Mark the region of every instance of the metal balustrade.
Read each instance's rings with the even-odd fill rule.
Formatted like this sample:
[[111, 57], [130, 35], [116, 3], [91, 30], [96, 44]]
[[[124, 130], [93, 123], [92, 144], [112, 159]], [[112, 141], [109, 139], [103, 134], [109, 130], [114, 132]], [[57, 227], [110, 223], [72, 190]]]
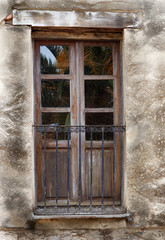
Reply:
[[[125, 131], [125, 127], [123, 126], [101, 125], [97, 126], [96, 125], [78, 126], [73, 126], [57, 125], [34, 125], [34, 131], [40, 136], [43, 160], [44, 165], [43, 168], [43, 177], [44, 181], [43, 192], [43, 200], [41, 204], [36, 203], [36, 207], [35, 212], [38, 214], [104, 214], [111, 213], [112, 209], [117, 208], [118, 204], [116, 203], [115, 194], [115, 176], [116, 172], [115, 167], [116, 156], [115, 155], [116, 133], [120, 132], [123, 137]], [[112, 191], [112, 201], [107, 203], [103, 200], [105, 200], [104, 191], [104, 161], [105, 141], [108, 142], [108, 141], [112, 143], [113, 154], [112, 173], [113, 184]], [[66, 141], [67, 157], [67, 194], [66, 198], [62, 202], [59, 198], [58, 174], [58, 167], [59, 161], [58, 157], [59, 145], [59, 141]], [[94, 150], [93, 141], [100, 141], [101, 161], [101, 170], [101, 192], [100, 201], [96, 204], [93, 199], [92, 187], [93, 183], [93, 148]], [[54, 148], [55, 152], [55, 190], [56, 194], [55, 198], [51, 201], [47, 199], [47, 168], [46, 170], [47, 162], [47, 145], [50, 140], [55, 142]], [[73, 201], [70, 196], [70, 191], [69, 187], [71, 183], [70, 182], [70, 165], [71, 157], [70, 151], [72, 139], [75, 135], [77, 133], [77, 144], [78, 158], [74, 160], [78, 162], [78, 197], [76, 201]], [[83, 201], [82, 198], [82, 141], [88, 141], [90, 150], [90, 173], [89, 190], [90, 194], [88, 201]]]

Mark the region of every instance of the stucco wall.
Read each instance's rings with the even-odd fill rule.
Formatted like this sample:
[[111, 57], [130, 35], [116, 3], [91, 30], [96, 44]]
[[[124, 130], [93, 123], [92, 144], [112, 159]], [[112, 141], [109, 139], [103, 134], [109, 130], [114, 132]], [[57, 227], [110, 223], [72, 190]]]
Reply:
[[1, 110], [0, 121], [0, 127], [1, 131], [0, 140], [0, 154], [1, 158], [0, 179], [0, 210], [1, 214], [0, 221], [0, 226], [7, 226], [18, 227], [25, 225], [27, 216], [29, 213], [29, 209], [32, 209], [32, 186], [33, 178], [32, 171], [33, 167], [32, 152], [32, 74], [32, 56], [31, 35], [31, 31], [29, 27], [0, 26], [0, 51], [1, 55], [0, 62], [0, 106]]
[[[34, 198], [33, 188], [34, 178], [32, 123], [33, 123], [33, 77], [31, 29], [25, 26], [19, 27], [4, 23], [3, 19], [11, 12], [12, 8], [25, 9], [66, 10], [128, 11], [137, 13], [141, 24], [140, 29], [125, 29], [123, 36], [123, 74], [125, 117], [127, 130], [126, 137], [125, 179], [125, 201], [127, 209], [132, 213], [133, 219], [130, 223], [123, 220], [116, 222], [110, 220], [101, 222], [94, 220], [79, 221], [76, 223], [62, 220], [52, 221], [48, 224], [43, 222], [37, 222], [35, 226], [41, 231], [7, 232], [0, 232], [0, 239], [54, 239], [108, 239], [165, 239], [165, 132], [165, 93], [165, 15], [165, 5], [163, 0], [146, 0], [108, 1], [84, 0], [80, 1], [44, 0], [15, 0], [0, 2], [0, 52], [0, 106], [1, 110], [0, 121], [0, 158], [1, 162], [0, 171], [0, 225], [2, 230], [8, 228], [28, 228], [27, 218], [31, 212]], [[70, 225], [77, 229], [87, 229], [86, 225], [91, 226], [92, 230], [58, 231], [54, 232], [41, 230], [47, 225], [51, 228], [61, 229], [61, 223], [64, 229], [71, 229]], [[119, 226], [120, 231], [116, 230]]]

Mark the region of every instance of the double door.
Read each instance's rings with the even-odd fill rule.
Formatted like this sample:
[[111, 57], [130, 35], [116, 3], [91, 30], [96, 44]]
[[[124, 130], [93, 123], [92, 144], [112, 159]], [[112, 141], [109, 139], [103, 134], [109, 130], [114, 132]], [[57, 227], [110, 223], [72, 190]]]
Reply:
[[[121, 188], [121, 134], [109, 130], [108, 126], [118, 126], [122, 124], [121, 115], [121, 101], [120, 94], [121, 90], [120, 77], [120, 55], [119, 42], [101, 41], [102, 42], [84, 41], [35, 41], [35, 125], [40, 127], [45, 126], [46, 131], [36, 131], [36, 174], [37, 196], [38, 202], [42, 201], [46, 196], [47, 201], [55, 199], [59, 201], [64, 201], [69, 198], [70, 202], [75, 202], [81, 199], [82, 202], [88, 201], [92, 196], [92, 200], [98, 202], [103, 196], [105, 201], [111, 201], [114, 191], [116, 200], [120, 202]], [[65, 131], [61, 130], [66, 128], [70, 130]], [[113, 159], [115, 150], [115, 161]]]

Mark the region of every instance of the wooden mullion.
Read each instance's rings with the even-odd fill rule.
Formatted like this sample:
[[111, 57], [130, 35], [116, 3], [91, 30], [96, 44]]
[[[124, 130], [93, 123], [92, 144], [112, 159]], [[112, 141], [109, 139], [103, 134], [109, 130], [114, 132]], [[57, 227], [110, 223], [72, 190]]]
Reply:
[[[84, 41], [83, 43], [82, 41], [77, 44], [78, 52], [78, 59], [79, 65], [77, 66], [79, 77], [79, 124], [81, 125], [85, 125], [85, 98], [84, 73]], [[81, 135], [81, 195], [82, 201], [86, 200], [88, 197], [88, 193], [87, 188], [89, 187], [87, 184], [88, 180], [87, 182], [86, 165], [86, 160], [85, 141], [85, 132], [82, 132]]]
[[121, 105], [120, 100], [120, 47], [119, 43], [114, 43], [113, 54], [113, 71], [115, 78], [114, 85], [113, 83], [114, 88], [113, 93], [114, 91], [114, 106], [115, 110], [114, 119], [114, 125], [120, 125], [121, 114], [120, 105]]
[[84, 75], [84, 79], [87, 80], [113, 80], [116, 78], [112, 75]]
[[[78, 90], [77, 85], [77, 81], [76, 58], [76, 46], [75, 42], [71, 42], [73, 43], [70, 46], [70, 54], [69, 58], [70, 66], [70, 74], [72, 77], [71, 76], [70, 87], [70, 107], [71, 121], [71, 125], [74, 126], [78, 125], [78, 120], [77, 101], [77, 92]], [[74, 132], [72, 132], [71, 135], [71, 156], [70, 160], [71, 164], [70, 179], [70, 198], [73, 200], [77, 201], [78, 199], [78, 150], [77, 146], [78, 138], [78, 134]]]
[[66, 74], [67, 75], [63, 74], [40, 74], [40, 79], [43, 80], [70, 80], [71, 78], [71, 76]]
[[54, 113], [52, 112], [57, 113], [59, 112], [60, 113], [66, 112], [70, 112], [70, 108], [66, 108], [65, 107], [63, 108], [46, 107], [42, 107], [41, 110], [41, 112], [47, 113], [51, 112], [49, 113]]
[[[46, 148], [49, 149], [55, 149], [56, 147], [56, 140], [50, 140], [48, 139], [46, 143]], [[67, 149], [68, 145], [68, 144], [67, 140], [59, 140], [58, 143], [58, 148], [61, 149]], [[44, 146], [44, 140], [42, 140], [42, 146]], [[71, 142], [70, 140], [69, 147], [70, 149], [71, 147]]]
[[[102, 141], [95, 141], [95, 139], [92, 143], [93, 148], [97, 148], [101, 149], [102, 147]], [[113, 141], [109, 141], [105, 140], [104, 143], [104, 148], [107, 149], [111, 148], [112, 150], [113, 146]], [[88, 150], [91, 146], [91, 141], [86, 141], [86, 145], [85, 143], [86, 148], [88, 148]]]
[[114, 112], [114, 108], [85, 108], [85, 113], [113, 113]]

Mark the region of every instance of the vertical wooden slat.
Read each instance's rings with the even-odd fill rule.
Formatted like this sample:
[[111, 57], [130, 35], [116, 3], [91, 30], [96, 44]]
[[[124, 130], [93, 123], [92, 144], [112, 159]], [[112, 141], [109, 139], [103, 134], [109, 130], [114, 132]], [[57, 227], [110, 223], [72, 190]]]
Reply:
[[[70, 45], [70, 72], [71, 76], [70, 85], [70, 99], [71, 119], [71, 126], [75, 126], [78, 125], [78, 121], [77, 100], [77, 88], [78, 90], [77, 84], [77, 80], [76, 61], [77, 61], [76, 56], [76, 47], [74, 42], [73, 41]], [[71, 164], [70, 173], [70, 187], [71, 191], [70, 194], [70, 198], [74, 201], [76, 201], [78, 198], [78, 150], [77, 146], [78, 142], [78, 133], [72, 132], [71, 135], [71, 144], [72, 154], [70, 160]]]
[[[115, 96], [114, 103], [114, 109], [115, 107], [114, 116], [114, 125], [121, 125], [121, 104], [120, 91], [121, 93], [120, 86], [121, 86], [120, 79], [120, 42], [115, 42], [114, 45], [114, 52], [113, 50], [114, 55], [113, 60], [114, 58], [113, 65], [114, 70], [113, 68], [115, 78], [114, 83], [114, 98]], [[120, 201], [121, 197], [121, 133], [117, 132], [115, 132], [115, 199], [116, 201]]]
[[[42, 166], [44, 166], [43, 160], [42, 147], [42, 143], [41, 145], [42, 139], [41, 141], [42, 136], [41, 132], [36, 132], [35, 135], [35, 146], [36, 172], [37, 194], [37, 201], [39, 201], [43, 200], [43, 187], [44, 185], [43, 180], [44, 182], [43, 175], [43, 170]], [[35, 80], [34, 84], [35, 98], [35, 112], [34, 123], [37, 124], [41, 124], [40, 104], [40, 76], [39, 78], [40, 72], [40, 47], [38, 42], [35, 42], [35, 55], [34, 74]]]
[[[85, 124], [85, 98], [84, 79], [84, 45], [82, 41], [78, 43], [77, 44], [77, 55], [79, 59], [78, 71], [79, 73], [79, 78], [78, 82], [79, 86], [79, 124], [84, 126]], [[88, 199], [89, 195], [89, 191], [86, 190], [89, 188], [89, 185], [87, 185], [87, 178], [86, 167], [87, 165], [85, 155], [85, 132], [82, 132], [81, 137], [81, 157], [82, 161], [81, 176], [81, 182], [82, 196], [82, 200], [84, 200]]]

